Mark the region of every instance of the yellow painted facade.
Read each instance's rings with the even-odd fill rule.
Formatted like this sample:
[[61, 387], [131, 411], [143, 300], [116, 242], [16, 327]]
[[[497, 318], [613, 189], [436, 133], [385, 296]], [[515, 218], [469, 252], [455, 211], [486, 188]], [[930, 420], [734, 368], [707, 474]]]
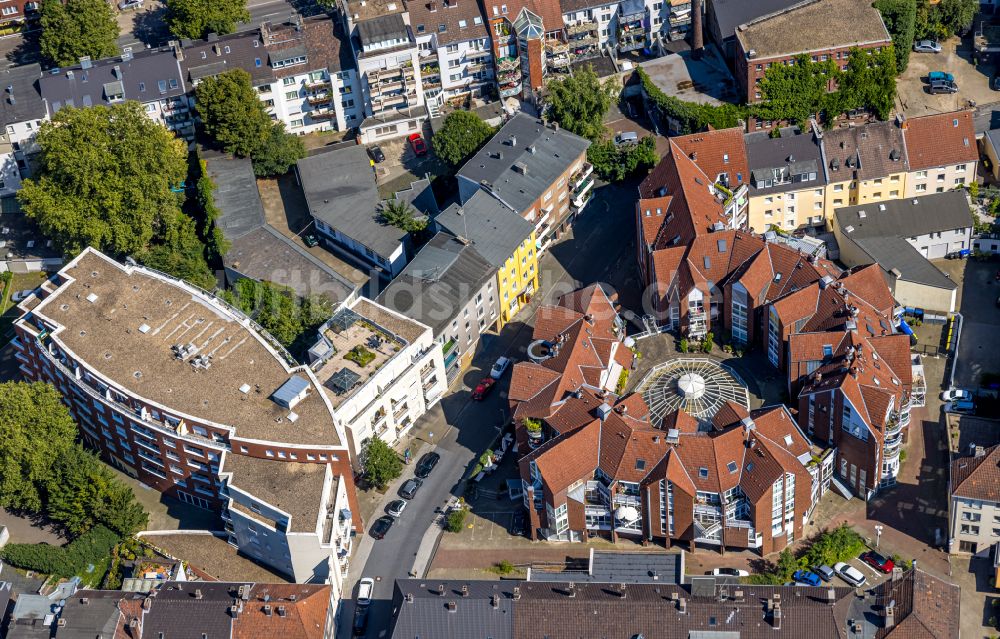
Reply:
[[[836, 209], [849, 206], [860, 205], [898, 199], [905, 197], [907, 176], [904, 172], [891, 174], [887, 177], [864, 180], [857, 180], [847, 179], [843, 181], [832, 181], [826, 187], [825, 217], [829, 228]], [[831, 172], [831, 180], [838, 178], [837, 172]], [[843, 177], [850, 178], [849, 171]]]
[[497, 289], [500, 296], [499, 303], [500, 309], [497, 330], [499, 330], [511, 320], [531, 298], [539, 288], [538, 252], [536, 248], [537, 233], [533, 230], [528, 238], [522, 242], [497, 273]]
[[754, 195], [754, 188], [751, 184], [749, 191], [748, 224], [753, 231], [761, 233], [767, 231], [772, 225], [786, 231], [820, 224], [826, 219], [824, 186], [813, 183], [810, 187], [782, 193], [769, 193], [765, 195]]

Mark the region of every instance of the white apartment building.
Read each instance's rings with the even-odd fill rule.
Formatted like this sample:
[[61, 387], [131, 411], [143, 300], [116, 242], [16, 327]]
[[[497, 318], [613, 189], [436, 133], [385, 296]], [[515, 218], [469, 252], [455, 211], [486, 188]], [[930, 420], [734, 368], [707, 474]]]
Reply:
[[970, 184], [975, 181], [979, 153], [971, 110], [962, 110], [902, 120], [901, 124], [910, 170], [905, 186], [905, 197], [909, 198], [934, 193], [940, 193]]
[[25, 314], [15, 322], [14, 353], [25, 379], [50, 383], [61, 393], [79, 427], [82, 441], [105, 461], [143, 483], [187, 504], [220, 514], [232, 544], [296, 581], [323, 581], [347, 570], [344, 551], [350, 549], [350, 531], [364, 529], [357, 510], [350, 447], [330, 400], [311, 369], [298, 363], [253, 321], [212, 294], [161, 273], [117, 262], [88, 247], [18, 307]]
[[481, 96], [484, 88], [492, 85], [494, 80], [492, 47], [479, 5], [475, 0], [431, 0], [427, 2], [416, 2], [409, 5], [409, 18], [420, 53], [420, 73], [425, 98], [429, 106], [435, 108], [448, 99], [466, 95]]
[[14, 195], [20, 188], [22, 179], [30, 176], [29, 156], [38, 151], [35, 137], [43, 121], [48, 118], [46, 108], [36, 86], [42, 71], [37, 63], [9, 68], [0, 73], [0, 119], [4, 129], [0, 133], [0, 197]]
[[356, 456], [370, 437], [378, 437], [391, 445], [405, 436], [419, 417], [438, 401], [447, 388], [442, 351], [435, 343], [431, 328], [365, 298], [359, 298], [348, 307], [343, 307], [319, 329], [317, 342], [309, 349], [310, 367], [316, 374], [333, 408], [338, 427], [346, 431], [349, 445]]
[[418, 132], [427, 116], [420, 67], [420, 53], [403, 0], [343, 0], [342, 13], [350, 40], [360, 80], [361, 94], [364, 101], [365, 117], [359, 127], [362, 144]]
[[360, 125], [364, 113], [357, 73], [354, 69], [349, 47], [337, 22], [324, 15], [278, 24], [264, 23], [259, 30], [196, 41], [185, 41], [177, 46], [186, 80], [192, 89], [203, 79], [237, 68], [247, 71], [272, 119], [283, 122], [289, 133], [304, 134], [318, 131], [345, 130]]
[[1000, 485], [996, 478], [997, 467], [1000, 462], [1000, 445], [985, 450], [981, 447], [972, 448], [969, 456], [957, 458], [951, 463], [950, 482], [950, 506], [949, 553], [989, 556], [989, 552], [1000, 540]]

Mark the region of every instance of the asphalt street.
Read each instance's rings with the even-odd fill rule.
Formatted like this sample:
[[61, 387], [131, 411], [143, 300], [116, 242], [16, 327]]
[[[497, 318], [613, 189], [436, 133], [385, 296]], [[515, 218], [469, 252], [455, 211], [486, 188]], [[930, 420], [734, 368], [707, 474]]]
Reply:
[[[435, 434], [427, 438], [443, 459], [383, 540], [375, 541], [368, 532], [356, 541], [357, 548], [345, 590], [352, 598], [357, 581], [363, 576], [376, 579], [374, 600], [370, 610], [367, 637], [386, 637], [391, 624], [391, 603], [394, 579], [408, 577], [425, 534], [433, 526], [440, 529], [435, 510], [463, 493], [462, 478], [476, 459], [496, 437], [506, 405], [507, 374], [498, 389], [483, 402], [471, 402], [469, 388], [485, 374], [498, 356], [505, 355], [521, 360], [531, 336], [532, 318], [539, 304], [551, 302], [557, 296], [596, 281], [614, 281], [633, 268], [633, 209], [629, 203], [635, 186], [624, 187], [605, 186], [597, 189], [594, 197], [573, 229], [573, 236], [551, 248], [541, 259], [541, 295], [497, 336], [480, 346], [472, 366], [438, 405], [422, 418], [418, 426], [421, 431], [428, 429]], [[354, 612], [353, 601], [345, 601], [341, 618], [339, 637], [349, 637]], [[383, 514], [384, 506], [395, 497], [399, 487], [413, 472], [412, 464], [388, 491], [376, 516]]]

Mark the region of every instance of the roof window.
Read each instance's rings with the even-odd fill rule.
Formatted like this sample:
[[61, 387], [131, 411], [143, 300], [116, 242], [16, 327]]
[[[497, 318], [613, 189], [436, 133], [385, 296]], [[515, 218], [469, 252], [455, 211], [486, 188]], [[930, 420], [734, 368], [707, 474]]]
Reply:
[[700, 467], [699, 470], [699, 477], [703, 479], [708, 478], [708, 468], [706, 467]]
[[736, 472], [738, 467], [735, 461], [730, 461], [727, 465], [727, 469], [731, 474]]

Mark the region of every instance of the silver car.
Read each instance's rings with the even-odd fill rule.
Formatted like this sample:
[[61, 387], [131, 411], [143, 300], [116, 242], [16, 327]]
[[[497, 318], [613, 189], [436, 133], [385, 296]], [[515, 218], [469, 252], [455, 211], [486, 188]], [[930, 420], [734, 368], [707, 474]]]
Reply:
[[933, 40], [921, 40], [913, 44], [913, 50], [917, 52], [928, 53], [938, 53], [941, 51], [941, 47], [939, 43]]
[[845, 581], [855, 587], [860, 587], [866, 584], [866, 576], [853, 566], [843, 562], [839, 562], [835, 564], [834, 569], [839, 576]]

